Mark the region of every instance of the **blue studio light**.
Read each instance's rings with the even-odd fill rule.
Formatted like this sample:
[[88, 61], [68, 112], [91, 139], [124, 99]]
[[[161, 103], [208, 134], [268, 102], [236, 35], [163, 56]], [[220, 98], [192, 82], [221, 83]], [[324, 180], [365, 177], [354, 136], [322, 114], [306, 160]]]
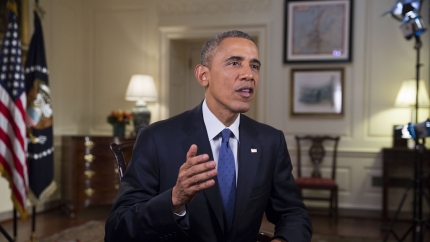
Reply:
[[396, 19], [402, 22], [400, 27], [403, 34], [405, 38], [409, 40], [414, 36], [418, 37], [427, 30], [422, 19], [420, 15], [420, 11], [422, 4], [423, 0], [399, 0], [392, 8], [391, 10], [383, 14], [385, 15], [389, 13]]

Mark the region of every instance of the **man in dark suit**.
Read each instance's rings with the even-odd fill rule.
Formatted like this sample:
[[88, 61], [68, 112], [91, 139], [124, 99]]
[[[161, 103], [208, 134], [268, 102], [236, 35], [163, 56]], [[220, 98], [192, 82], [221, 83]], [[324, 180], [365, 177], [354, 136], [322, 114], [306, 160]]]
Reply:
[[[258, 58], [258, 49], [248, 34], [238, 31], [230, 31], [212, 37], [202, 48], [201, 63], [195, 69], [196, 80], [205, 88], [205, 100], [195, 108], [169, 119], [152, 124], [140, 132], [135, 144], [131, 161], [121, 182], [116, 200], [106, 224], [105, 241], [191, 241], [208, 242], [241, 241], [245, 242], [256, 241], [264, 212], [269, 221], [275, 224], [275, 233], [272, 241], [307, 242], [311, 241], [312, 225], [291, 173], [292, 167], [283, 132], [255, 121], [242, 114], [248, 111], [257, 89], [259, 81], [260, 62]], [[226, 128], [229, 135], [220, 137]], [[226, 183], [229, 195], [224, 195]], [[227, 170], [224, 164], [231, 165]], [[229, 181], [224, 181], [228, 175]]]

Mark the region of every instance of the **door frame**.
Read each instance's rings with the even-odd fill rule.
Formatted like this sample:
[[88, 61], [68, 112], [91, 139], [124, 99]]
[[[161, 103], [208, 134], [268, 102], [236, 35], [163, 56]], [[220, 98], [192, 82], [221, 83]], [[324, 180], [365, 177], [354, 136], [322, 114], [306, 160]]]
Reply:
[[[258, 39], [259, 56], [262, 63], [267, 63], [267, 55], [266, 51], [268, 26], [266, 25], [239, 26], [200, 28], [172, 27], [159, 27], [160, 39], [160, 80], [158, 84], [159, 86], [159, 115], [158, 120], [161, 120], [169, 118], [169, 92], [170, 86], [169, 82], [170, 78], [170, 61], [168, 61], [170, 57], [170, 46], [172, 40], [190, 40], [206, 38], [208, 39], [216, 34], [233, 29], [239, 29], [247, 33], [251, 36], [256, 36]], [[267, 78], [267, 71], [264, 64], [260, 72], [260, 80], [263, 80], [259, 85], [258, 95], [256, 99], [257, 103], [257, 121], [261, 122], [265, 122], [265, 98]]]

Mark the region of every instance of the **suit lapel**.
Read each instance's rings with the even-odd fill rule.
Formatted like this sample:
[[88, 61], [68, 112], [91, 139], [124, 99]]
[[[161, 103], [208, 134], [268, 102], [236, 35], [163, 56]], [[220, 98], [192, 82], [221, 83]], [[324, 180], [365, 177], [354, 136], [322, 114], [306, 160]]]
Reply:
[[[240, 142], [238, 152], [238, 174], [237, 189], [235, 209], [235, 218], [240, 218], [245, 211], [247, 202], [252, 190], [252, 186], [255, 175], [256, 176], [258, 165], [260, 158], [260, 154], [262, 150], [260, 145], [257, 139], [258, 135], [258, 131], [254, 129], [248, 117], [242, 115], [241, 118], [239, 131], [240, 133]], [[234, 219], [233, 224], [233, 228], [237, 228], [236, 223], [240, 223], [239, 219]], [[232, 231], [232, 237], [233, 235], [235, 231]]]
[[[198, 150], [197, 155], [204, 154], [209, 154], [209, 160], [213, 160], [213, 156], [212, 151], [203, 119], [202, 108], [201, 104], [190, 111], [190, 112], [184, 123], [183, 129], [189, 136], [182, 141], [182, 146], [186, 153], [192, 144], [198, 144]], [[214, 212], [221, 227], [224, 231], [223, 210], [220, 197], [218, 184], [217, 177], [215, 177], [215, 185], [203, 191], [203, 193]]]

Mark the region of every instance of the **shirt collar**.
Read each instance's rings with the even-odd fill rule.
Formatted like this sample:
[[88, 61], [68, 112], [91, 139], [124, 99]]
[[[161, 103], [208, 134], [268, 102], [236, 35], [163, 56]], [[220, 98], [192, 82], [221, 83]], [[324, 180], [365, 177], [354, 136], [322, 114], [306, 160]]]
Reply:
[[223, 123], [217, 119], [217, 117], [210, 111], [208, 107], [205, 99], [202, 105], [202, 109], [204, 122], [205, 124], [209, 139], [211, 140], [215, 138], [223, 129], [228, 128], [231, 130], [234, 135], [235, 139], [239, 140], [239, 131], [240, 117], [240, 113], [236, 119], [230, 127], [225, 127]]

